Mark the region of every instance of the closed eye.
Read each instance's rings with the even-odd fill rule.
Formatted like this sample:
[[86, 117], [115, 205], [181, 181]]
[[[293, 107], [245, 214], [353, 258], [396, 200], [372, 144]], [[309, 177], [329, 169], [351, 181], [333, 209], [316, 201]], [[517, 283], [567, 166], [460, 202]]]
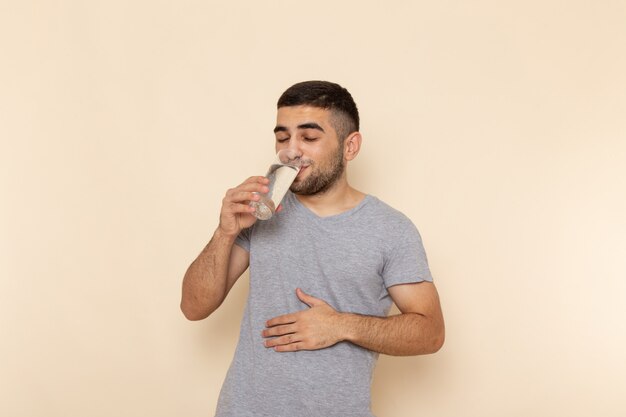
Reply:
[[307, 142], [313, 142], [319, 139], [320, 138], [316, 138], [304, 137], [303, 139]]

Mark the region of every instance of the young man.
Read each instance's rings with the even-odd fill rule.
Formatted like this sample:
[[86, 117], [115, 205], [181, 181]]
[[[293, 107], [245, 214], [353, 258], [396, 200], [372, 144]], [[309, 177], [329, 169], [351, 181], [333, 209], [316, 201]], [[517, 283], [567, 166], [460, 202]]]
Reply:
[[[348, 91], [335, 83], [312, 81], [293, 85], [279, 98], [276, 128], [276, 150], [291, 148], [300, 154], [303, 165], [276, 215], [266, 221], [257, 221], [248, 202], [258, 199], [257, 192], [267, 192], [268, 179], [254, 176], [227, 192], [223, 200], [219, 225], [209, 243], [189, 268], [184, 276], [181, 309], [189, 320], [203, 320], [219, 307], [240, 275], [250, 266], [250, 289], [236, 353], [221, 391], [216, 417], [270, 416], [275, 417], [370, 417], [370, 382], [378, 353], [394, 355], [416, 355], [437, 352], [444, 342], [444, 325], [437, 292], [432, 280], [419, 233], [409, 219], [376, 198], [352, 188], [347, 181], [346, 166], [358, 155], [362, 139], [357, 108]], [[387, 317], [392, 301], [399, 308], [400, 314]]]

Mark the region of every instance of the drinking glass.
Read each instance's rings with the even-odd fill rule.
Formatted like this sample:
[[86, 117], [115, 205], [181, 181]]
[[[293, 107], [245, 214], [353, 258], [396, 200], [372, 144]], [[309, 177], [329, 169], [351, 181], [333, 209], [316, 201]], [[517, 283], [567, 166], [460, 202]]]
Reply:
[[268, 189], [270, 190], [266, 193], [254, 193], [260, 195], [260, 200], [256, 201], [250, 201], [249, 205], [255, 208], [254, 216], [261, 220], [268, 220], [273, 216], [279, 204], [295, 179], [301, 167], [301, 158], [296, 151], [289, 149], [282, 149], [277, 154], [266, 175], [269, 180]]

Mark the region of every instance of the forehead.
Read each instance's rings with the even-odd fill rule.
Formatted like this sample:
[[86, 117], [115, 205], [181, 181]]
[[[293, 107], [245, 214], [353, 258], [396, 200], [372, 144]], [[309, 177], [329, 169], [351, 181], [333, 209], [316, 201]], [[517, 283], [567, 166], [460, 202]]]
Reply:
[[277, 114], [277, 126], [282, 126], [291, 129], [295, 129], [300, 125], [313, 122], [318, 124], [323, 127], [330, 127], [331, 110], [310, 106], [301, 105], [303, 106], [288, 106], [279, 108]]

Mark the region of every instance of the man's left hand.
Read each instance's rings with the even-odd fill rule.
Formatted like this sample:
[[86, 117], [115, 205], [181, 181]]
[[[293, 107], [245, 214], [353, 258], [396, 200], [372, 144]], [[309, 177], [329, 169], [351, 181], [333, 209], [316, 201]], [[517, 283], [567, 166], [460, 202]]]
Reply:
[[309, 309], [272, 318], [266, 322], [266, 329], [262, 331], [262, 336], [268, 339], [264, 342], [265, 346], [279, 352], [285, 352], [303, 350], [316, 350], [331, 346], [341, 341], [340, 322], [341, 314], [324, 301], [309, 295], [298, 288], [295, 293], [299, 299], [310, 307]]

